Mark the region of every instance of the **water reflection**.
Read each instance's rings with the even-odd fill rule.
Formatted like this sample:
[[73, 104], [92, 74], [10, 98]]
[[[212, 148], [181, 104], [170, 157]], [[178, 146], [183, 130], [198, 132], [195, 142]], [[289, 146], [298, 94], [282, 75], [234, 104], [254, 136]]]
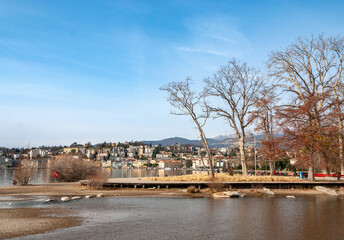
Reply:
[[[14, 171], [13, 169], [5, 168], [0, 168], [0, 186], [8, 186], [12, 185]], [[38, 168], [37, 170], [36, 168], [35, 174], [30, 183], [35, 184], [45, 183], [49, 182], [49, 169], [42, 169]]]
[[[129, 178], [152, 177], [157, 177], [170, 176], [190, 174], [201, 173], [198, 171], [178, 169], [180, 170], [173, 170], [151, 169], [105, 169], [105, 168], [101, 170], [107, 172], [110, 178]], [[50, 171], [50, 169], [38, 168], [33, 178], [30, 182], [32, 184], [39, 184], [48, 183], [52, 177], [53, 172]], [[14, 170], [6, 168], [0, 168], [0, 186], [8, 186], [12, 185], [13, 175]]]
[[182, 175], [199, 173], [199, 171], [187, 170], [180, 169], [176, 170], [172, 170], [154, 169], [111, 169], [113, 170], [109, 170], [111, 178], [130, 178], [151, 177], [156, 177], [173, 176]]

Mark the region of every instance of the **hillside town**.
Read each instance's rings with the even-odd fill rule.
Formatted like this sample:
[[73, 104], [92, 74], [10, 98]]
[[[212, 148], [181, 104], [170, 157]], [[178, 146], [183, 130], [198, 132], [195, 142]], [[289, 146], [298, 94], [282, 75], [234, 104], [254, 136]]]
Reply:
[[[80, 159], [92, 162], [98, 167], [118, 169], [119, 168], [134, 168], [173, 169], [185, 169], [204, 170], [209, 168], [209, 163], [208, 158], [203, 147], [195, 145], [183, 144], [175, 144], [167, 146], [146, 144], [140, 142], [108, 143], [104, 143], [93, 145], [91, 143], [81, 144], [75, 142], [69, 146], [62, 146], [31, 148], [0, 148], [0, 167], [14, 167], [24, 162], [38, 162], [37, 166], [43, 168], [47, 167], [47, 162], [72, 156], [73, 159]], [[212, 148], [211, 152], [214, 160], [217, 171], [223, 171], [229, 168], [237, 169], [240, 168], [240, 161], [237, 147], [222, 147], [220, 148]], [[246, 149], [252, 166], [254, 163], [254, 157], [255, 147], [247, 145]], [[261, 165], [259, 154], [256, 154], [256, 162]]]

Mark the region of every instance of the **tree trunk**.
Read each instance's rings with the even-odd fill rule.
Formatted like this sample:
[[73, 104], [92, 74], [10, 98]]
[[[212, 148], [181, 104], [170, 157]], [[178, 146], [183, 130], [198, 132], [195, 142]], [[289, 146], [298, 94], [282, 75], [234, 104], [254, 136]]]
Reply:
[[208, 156], [208, 159], [211, 172], [212, 177], [216, 177], [215, 176], [213, 165], [213, 162], [210, 148], [204, 133], [201, 127], [198, 125], [199, 130], [200, 132], [200, 136], [204, 146], [206, 148], [206, 152]]
[[[215, 175], [213, 166], [213, 162], [211, 154], [211, 150], [210, 150], [208, 142], [201, 126], [198, 121], [196, 117], [193, 117], [193, 120], [197, 126], [199, 131], [201, 140], [206, 150], [207, 156], [208, 154], [208, 159], [211, 172], [212, 177], [216, 176]], [[206, 166], [204, 164], [203, 158], [201, 158], [203, 164], [206, 169]]]
[[313, 166], [310, 166], [308, 170], [308, 180], [314, 182], [315, 181], [314, 174], [314, 170]]
[[344, 152], [343, 145], [343, 124], [341, 120], [341, 118], [339, 115], [338, 120], [338, 124], [339, 140], [338, 138], [339, 144], [339, 163], [341, 168], [340, 170], [342, 176], [344, 173], [344, 155], [343, 150]]
[[242, 170], [242, 174], [245, 176], [249, 175], [248, 174], [246, 159], [244, 141], [243, 137], [242, 136], [239, 140], [240, 159], [241, 160]]
[[272, 177], [274, 170], [274, 164], [273, 160], [269, 160], [270, 176], [271, 175]]

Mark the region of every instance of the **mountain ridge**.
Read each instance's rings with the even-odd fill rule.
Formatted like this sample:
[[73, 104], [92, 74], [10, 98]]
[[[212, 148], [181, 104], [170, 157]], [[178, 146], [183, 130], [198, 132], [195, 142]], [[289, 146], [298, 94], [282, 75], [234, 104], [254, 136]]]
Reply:
[[[186, 138], [180, 137], [169, 137], [171, 138], [167, 138], [160, 140], [147, 140], [139, 141], [145, 144], [159, 145], [160, 144], [163, 146], [167, 146], [177, 144], [186, 145], [203, 146], [202, 141], [200, 140], [191, 140]], [[232, 142], [236, 142], [236, 138], [234, 134], [230, 134], [232, 135], [220, 135], [213, 138], [207, 138], [209, 146], [213, 148], [216, 147], [216, 148], [223, 147], [230, 147]], [[263, 139], [264, 139], [264, 135], [260, 134], [253, 135], [258, 142]], [[282, 134], [278, 133], [274, 135], [281, 138]]]
[[[186, 138], [178, 137], [170, 137], [172, 138], [167, 138], [160, 140], [147, 140], [139, 141], [145, 144], [159, 145], [160, 144], [163, 146], [167, 146], [177, 144], [186, 145], [203, 146], [203, 145], [201, 140], [191, 140]], [[209, 146], [212, 147], [222, 147], [229, 146], [228, 142], [226, 143], [220, 143], [222, 142], [224, 138], [217, 139], [215, 138], [207, 138]]]

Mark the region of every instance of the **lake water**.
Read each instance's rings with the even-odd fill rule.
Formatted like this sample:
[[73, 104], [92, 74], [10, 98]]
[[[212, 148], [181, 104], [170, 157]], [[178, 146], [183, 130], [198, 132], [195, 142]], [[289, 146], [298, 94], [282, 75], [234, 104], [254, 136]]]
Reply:
[[[195, 173], [199, 173], [199, 171], [187, 170], [171, 170], [149, 169], [101, 169], [107, 172], [110, 178], [126, 178], [149, 177], [163, 176], [167, 175], [169, 176], [180, 175], [191, 174]], [[47, 169], [37, 169], [35, 175], [30, 183], [33, 184], [37, 184], [48, 183], [50, 178], [49, 174], [53, 174]], [[12, 185], [13, 175], [14, 169], [0, 168], [0, 186], [8, 186]]]
[[82, 226], [58, 230], [49, 233], [17, 238], [21, 239], [148, 239], [260, 239], [276, 239], [285, 240], [296, 239], [300, 240], [333, 239], [344, 239], [344, 222], [341, 218], [344, 214], [344, 200], [339, 198], [332, 198], [328, 196], [312, 196], [310, 197], [299, 197], [292, 199], [283, 197], [261, 198], [250, 197], [235, 199], [223, 199], [219, 200], [209, 199], [167, 198], [115, 198], [87, 199], [61, 204], [51, 204], [46, 207], [65, 207], [77, 210], [85, 220]]

